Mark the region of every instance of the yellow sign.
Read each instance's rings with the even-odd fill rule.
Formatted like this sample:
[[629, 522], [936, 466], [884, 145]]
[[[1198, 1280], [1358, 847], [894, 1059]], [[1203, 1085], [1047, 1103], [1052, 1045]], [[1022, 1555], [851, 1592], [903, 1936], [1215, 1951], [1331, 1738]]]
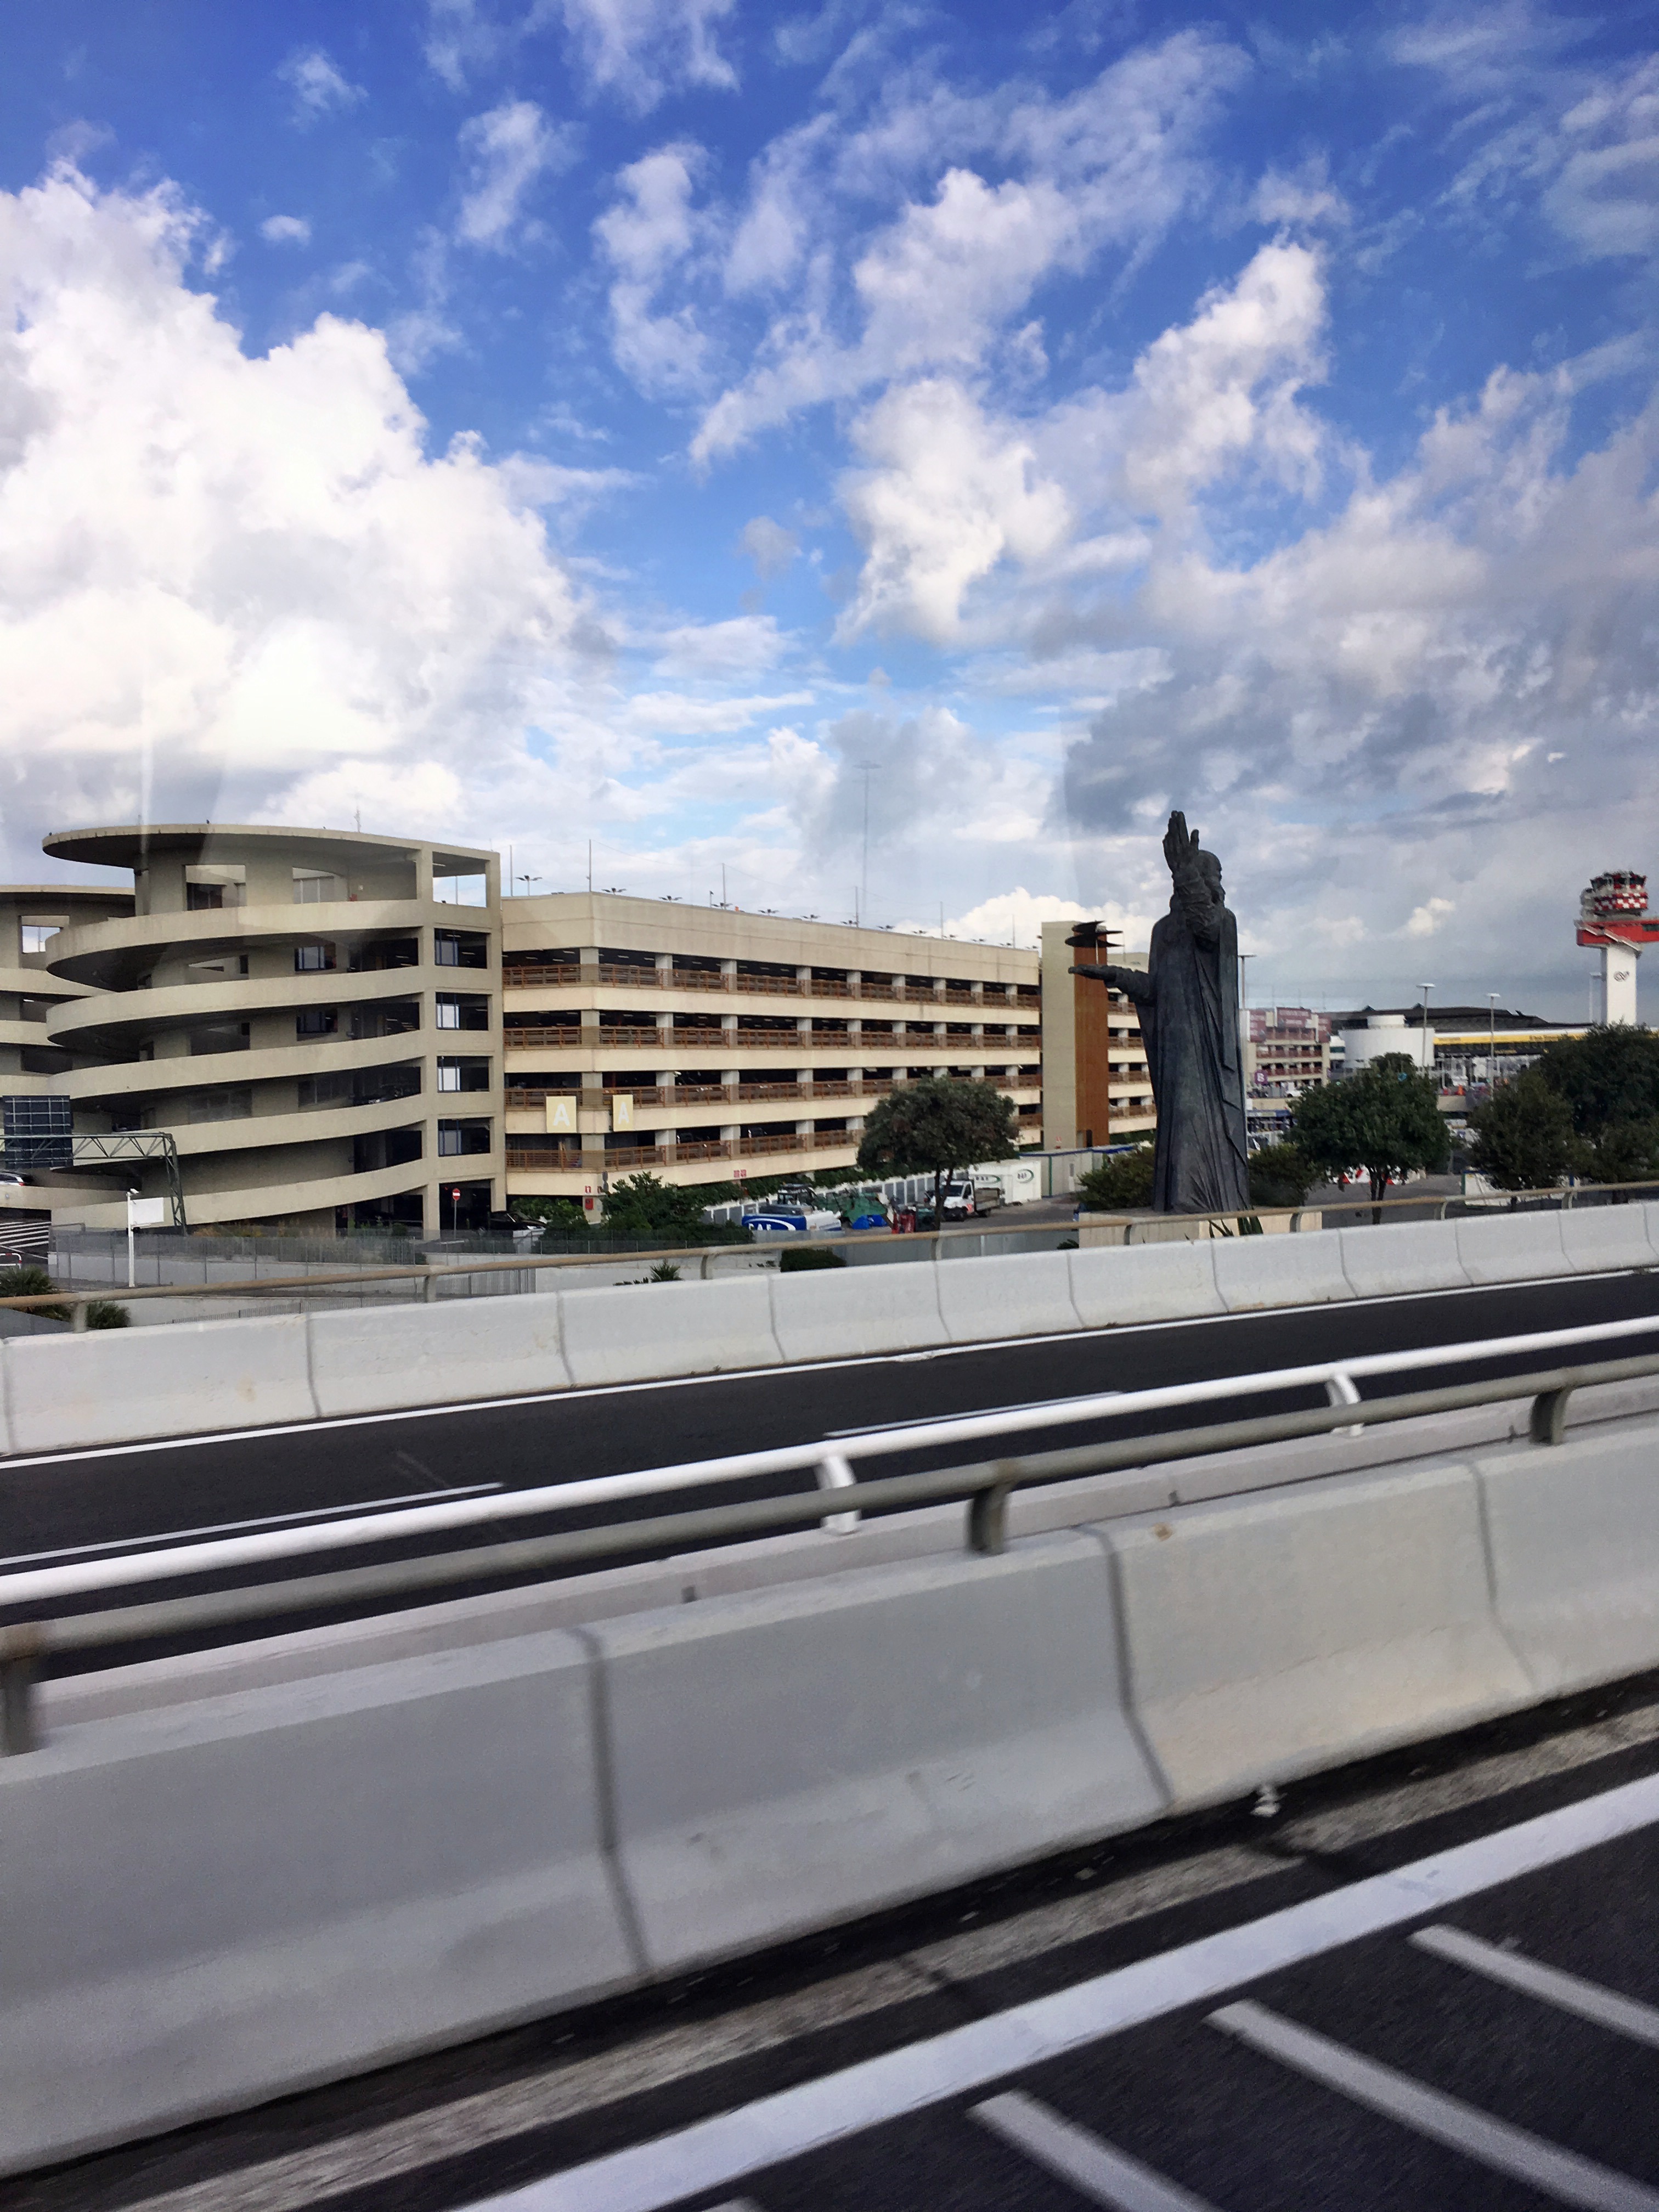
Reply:
[[611, 1125], [612, 1131], [631, 1131], [634, 1127], [634, 1102], [631, 1094], [614, 1093], [611, 1094]]
[[574, 1133], [576, 1127], [576, 1103], [574, 1096], [549, 1093], [545, 1100], [546, 1128], [549, 1133], [563, 1132]]

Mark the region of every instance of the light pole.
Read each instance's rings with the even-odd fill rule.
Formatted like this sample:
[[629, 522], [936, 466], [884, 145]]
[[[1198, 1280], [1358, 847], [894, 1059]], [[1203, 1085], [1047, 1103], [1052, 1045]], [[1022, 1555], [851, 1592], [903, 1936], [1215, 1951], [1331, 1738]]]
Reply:
[[1489, 1048], [1486, 1077], [1489, 1088], [1493, 1081], [1493, 1065], [1495, 1058], [1495, 1009], [1498, 994], [1488, 993], [1489, 1006]]
[[1432, 1068], [1433, 1056], [1429, 1040], [1429, 1014], [1428, 1003], [1429, 996], [1435, 986], [1431, 982], [1419, 982], [1417, 987], [1422, 994], [1422, 1043], [1419, 1054], [1419, 1065], [1425, 1068]]

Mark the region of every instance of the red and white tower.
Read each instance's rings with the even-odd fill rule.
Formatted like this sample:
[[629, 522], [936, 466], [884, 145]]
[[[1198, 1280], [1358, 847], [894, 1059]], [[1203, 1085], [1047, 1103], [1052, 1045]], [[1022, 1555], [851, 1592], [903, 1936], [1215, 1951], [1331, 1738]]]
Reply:
[[1637, 964], [1643, 949], [1659, 939], [1659, 916], [1649, 914], [1645, 875], [1627, 870], [1613, 870], [1596, 876], [1582, 895], [1576, 939], [1580, 946], [1600, 948], [1601, 955], [1601, 1020], [1609, 1024], [1637, 1024]]

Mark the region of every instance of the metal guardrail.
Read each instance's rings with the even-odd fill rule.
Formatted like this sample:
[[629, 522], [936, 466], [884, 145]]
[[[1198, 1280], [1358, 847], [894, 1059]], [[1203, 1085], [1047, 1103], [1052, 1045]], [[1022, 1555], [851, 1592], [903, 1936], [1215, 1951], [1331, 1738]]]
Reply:
[[[834, 1236], [770, 1237], [750, 1245], [669, 1246], [614, 1254], [522, 1255], [496, 1259], [482, 1257], [442, 1267], [429, 1261], [406, 1267], [385, 1267], [289, 1279], [263, 1278], [224, 1283], [125, 1287], [113, 1284], [83, 1291], [63, 1290], [0, 1299], [0, 1310], [71, 1308], [75, 1329], [85, 1330], [84, 1309], [94, 1304], [161, 1298], [228, 1297], [303, 1297], [314, 1290], [420, 1278], [426, 1303], [437, 1303], [441, 1279], [493, 1273], [588, 1267], [624, 1258], [629, 1262], [697, 1261], [706, 1279], [710, 1260], [745, 1249], [830, 1249], [867, 1245], [890, 1232], [865, 1230]], [[1134, 1231], [1173, 1221], [1208, 1224], [1231, 1237], [1238, 1220], [1286, 1220], [1293, 1231], [1310, 1216], [1431, 1208], [1443, 1220], [1449, 1206], [1467, 1206], [1481, 1213], [1507, 1212], [1512, 1203], [1554, 1200], [1560, 1210], [1571, 1210], [1576, 1200], [1659, 1190], [1659, 1181], [1551, 1188], [1466, 1200], [1455, 1194], [1429, 1194], [1372, 1201], [1363, 1194], [1324, 1199], [1294, 1207], [1254, 1207], [1248, 1212], [1192, 1215], [1087, 1214], [1084, 1219], [1091, 1228], [1123, 1226], [1131, 1243]], [[908, 1232], [908, 1244], [931, 1244], [937, 1261], [941, 1245], [955, 1237], [1064, 1233], [1072, 1224], [980, 1220], [949, 1230]]]
[[[0, 1753], [36, 1747], [31, 1692], [39, 1662], [55, 1652], [85, 1651], [498, 1578], [809, 1527], [840, 1533], [856, 1526], [861, 1511], [965, 1502], [968, 1548], [989, 1554], [1005, 1548], [1006, 1498], [1018, 1487], [1385, 1425], [1485, 1404], [1531, 1397], [1530, 1436], [1540, 1445], [1560, 1443], [1571, 1394], [1584, 1388], [1659, 1375], [1659, 1352], [1530, 1370], [1526, 1374], [1362, 1399], [1357, 1381], [1659, 1333], [1658, 1316], [1565, 1330], [1413, 1350], [945, 1420], [313, 1526], [80, 1562], [0, 1577], [0, 1607], [8, 1610], [351, 1548], [766, 1474], [811, 1470], [816, 1489], [216, 1592], [0, 1625]], [[990, 1441], [1003, 1435], [1316, 1386], [1324, 1387], [1328, 1405], [860, 1481], [853, 1463], [914, 1450]], [[826, 1513], [826, 1492], [851, 1490], [856, 1498]]]

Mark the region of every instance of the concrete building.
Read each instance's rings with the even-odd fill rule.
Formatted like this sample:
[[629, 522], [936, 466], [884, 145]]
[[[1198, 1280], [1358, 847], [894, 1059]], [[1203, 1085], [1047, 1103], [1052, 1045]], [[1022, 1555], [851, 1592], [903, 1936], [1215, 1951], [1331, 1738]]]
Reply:
[[[1120, 992], [1108, 992], [1097, 981], [1069, 973], [1073, 963], [1086, 963], [1089, 955], [1067, 943], [1080, 926], [1062, 921], [1042, 925], [1041, 969], [1043, 1048], [1043, 1140], [1049, 1150], [1061, 1152], [1148, 1140], [1156, 1131], [1156, 1116], [1144, 1042], [1134, 1004]], [[1150, 954], [1110, 949], [1111, 963], [1145, 969]]]
[[[36, 910], [62, 916], [52, 935], [19, 956], [42, 981], [39, 1074], [47, 1090], [72, 1102], [77, 1135], [167, 1129], [174, 1140], [191, 1225], [248, 1221], [327, 1234], [363, 1224], [402, 1224], [417, 1234], [478, 1224], [505, 1200], [498, 860], [495, 854], [342, 832], [198, 824], [88, 830], [49, 836], [44, 848], [54, 860], [131, 871], [131, 890], [2, 894], [25, 928]], [[123, 1177], [160, 1196], [161, 1169], [149, 1163]], [[122, 1206], [82, 1209], [82, 1219], [119, 1221]]]
[[88, 995], [90, 987], [54, 975], [49, 964], [51, 945], [64, 930], [131, 916], [135, 903], [131, 890], [58, 884], [0, 887], [0, 1096], [46, 1096], [52, 1090], [52, 1079], [70, 1066], [69, 1055], [49, 1040], [48, 1017], [55, 1010]]
[[1380, 1010], [1369, 1007], [1328, 1017], [1341, 1042], [1346, 1072], [1355, 1073], [1386, 1053], [1405, 1054], [1419, 1068], [1436, 1073], [1443, 1092], [1459, 1095], [1475, 1086], [1506, 1080], [1532, 1064], [1551, 1042], [1583, 1034], [1587, 1024], [1559, 1023], [1516, 1011], [1499, 1008], [1493, 1005], [1431, 1007], [1425, 1025], [1423, 1006]]
[[603, 1176], [649, 1170], [672, 1182], [699, 1184], [772, 1174], [852, 1167], [869, 1106], [896, 1085], [931, 1073], [992, 1079], [1017, 1103], [1023, 1145], [1043, 1141], [1042, 999], [1036, 955], [1014, 949], [610, 893], [580, 892], [514, 898], [505, 903], [503, 972], [508, 1185], [514, 1195], [599, 1196]]
[[1332, 1017], [1304, 1007], [1273, 1006], [1248, 1008], [1248, 1035], [1245, 1054], [1246, 1093], [1257, 1099], [1294, 1098], [1305, 1089], [1322, 1087], [1331, 1079]]

